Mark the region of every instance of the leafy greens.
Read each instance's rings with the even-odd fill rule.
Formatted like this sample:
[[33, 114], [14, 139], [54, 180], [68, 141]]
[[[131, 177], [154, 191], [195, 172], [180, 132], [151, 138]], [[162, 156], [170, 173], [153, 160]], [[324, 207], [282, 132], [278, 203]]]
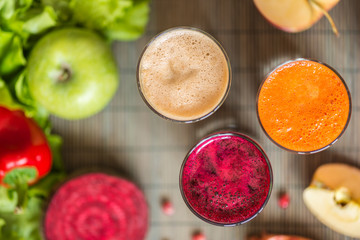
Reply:
[[42, 215], [45, 205], [46, 200], [55, 184], [61, 181], [65, 176], [60, 153], [60, 148], [63, 140], [58, 136], [50, 133], [51, 128], [47, 113], [41, 113], [46, 110], [40, 110], [34, 101], [24, 91], [25, 87], [21, 77], [17, 77], [15, 82], [14, 95], [19, 97], [14, 99], [10, 90], [3, 80], [0, 80], [0, 104], [9, 108], [23, 110], [29, 116], [33, 116], [34, 118], [43, 129], [52, 151], [53, 161], [52, 171], [44, 178], [34, 185], [30, 187], [27, 193], [29, 201], [21, 213], [15, 213], [18, 199], [17, 193], [14, 189], [10, 189], [0, 186], [0, 239], [13, 240], [38, 240], [42, 239], [41, 234], [41, 229]]
[[60, 154], [62, 140], [59, 136], [51, 134], [51, 126], [47, 110], [35, 101], [30, 95], [26, 78], [26, 65], [29, 52], [36, 41], [49, 31], [55, 28], [70, 26], [79, 26], [93, 29], [101, 34], [110, 41], [117, 40], [133, 40], [141, 36], [148, 20], [149, 8], [149, 0], [13, 0], [0, 0], [0, 105], [5, 106], [10, 109], [19, 109], [24, 111], [27, 116], [33, 118], [43, 130], [47, 138], [52, 151], [53, 159], [52, 171], [44, 178], [34, 185], [29, 187], [27, 204], [21, 213], [15, 213], [18, 197], [15, 190], [6, 188], [0, 185], [0, 239], [13, 240], [39, 240], [43, 239], [41, 231], [42, 217], [46, 202], [53, 186], [62, 180], [65, 176]]

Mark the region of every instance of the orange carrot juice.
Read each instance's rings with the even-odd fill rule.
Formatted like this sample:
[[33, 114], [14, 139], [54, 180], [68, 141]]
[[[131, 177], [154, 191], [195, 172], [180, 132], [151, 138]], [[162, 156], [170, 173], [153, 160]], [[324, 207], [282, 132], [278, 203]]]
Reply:
[[288, 62], [283, 64], [270, 73], [263, 83], [259, 90], [257, 104], [258, 118], [264, 130], [271, 139], [280, 146], [286, 149], [300, 153], [310, 153], [319, 151], [328, 147], [338, 139], [345, 129], [349, 121], [351, 110], [351, 104], [350, 95], [346, 85], [339, 74], [325, 65], [318, 62], [304, 59], [299, 59], [294, 61]]

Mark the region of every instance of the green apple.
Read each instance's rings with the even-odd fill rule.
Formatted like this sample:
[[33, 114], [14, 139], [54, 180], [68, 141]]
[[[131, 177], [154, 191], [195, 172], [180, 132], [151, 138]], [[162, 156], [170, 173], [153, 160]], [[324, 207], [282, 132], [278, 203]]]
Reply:
[[118, 84], [118, 77], [116, 65], [109, 46], [100, 36], [89, 30], [74, 28], [66, 28], [51, 32], [43, 37], [34, 47], [30, 54], [28, 66], [27, 78], [30, 92], [33, 98], [46, 108], [53, 114], [66, 119], [78, 119], [88, 117], [98, 112], [104, 108], [115, 94]]

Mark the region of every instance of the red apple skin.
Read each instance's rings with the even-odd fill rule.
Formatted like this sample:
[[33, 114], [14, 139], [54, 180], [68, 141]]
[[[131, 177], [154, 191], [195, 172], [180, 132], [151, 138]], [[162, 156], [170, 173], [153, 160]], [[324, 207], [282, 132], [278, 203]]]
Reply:
[[[292, 33], [296, 33], [308, 30], [310, 28], [321, 19], [324, 15], [323, 13], [319, 14], [317, 18], [311, 23], [308, 25], [304, 25], [304, 27], [301, 27], [297, 29], [295, 28], [291, 28], [280, 26], [271, 21], [268, 17], [266, 17], [258, 6], [254, 3], [255, 6], [263, 17], [264, 17], [266, 21], [276, 28], [285, 32]], [[327, 6], [326, 11], [329, 11], [339, 3], [337, 2], [335, 2]]]

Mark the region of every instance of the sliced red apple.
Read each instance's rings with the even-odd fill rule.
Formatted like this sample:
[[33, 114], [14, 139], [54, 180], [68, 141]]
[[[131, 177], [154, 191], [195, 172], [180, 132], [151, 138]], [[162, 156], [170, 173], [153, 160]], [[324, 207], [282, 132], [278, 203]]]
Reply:
[[360, 170], [354, 167], [349, 166], [345, 164], [327, 164], [318, 168], [315, 173], [311, 185], [304, 190], [303, 197], [305, 204], [313, 215], [314, 214], [317, 219], [333, 230], [347, 236], [360, 238]]
[[255, 5], [263, 16], [271, 23], [275, 26], [282, 30], [289, 32], [298, 32], [303, 31], [309, 28], [314, 24], [325, 14], [331, 24], [335, 34], [337, 35], [338, 33], [334, 23], [330, 17], [327, 12], [337, 4], [341, 0], [254, 0]]

